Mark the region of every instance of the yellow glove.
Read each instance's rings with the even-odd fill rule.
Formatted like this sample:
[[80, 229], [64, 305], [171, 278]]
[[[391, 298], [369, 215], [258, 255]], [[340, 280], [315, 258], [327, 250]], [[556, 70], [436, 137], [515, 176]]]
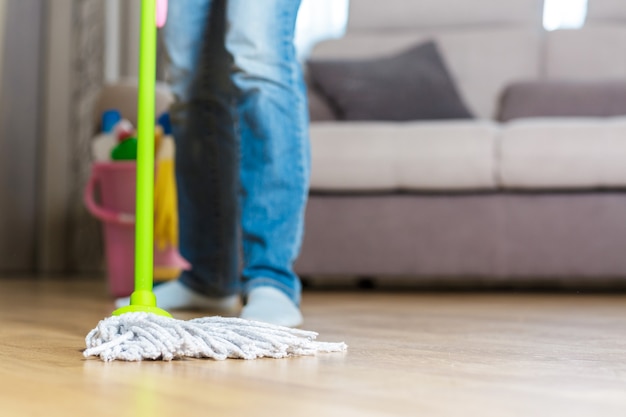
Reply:
[[164, 137], [159, 147], [156, 160], [155, 195], [154, 208], [155, 212], [154, 239], [158, 249], [162, 250], [169, 246], [176, 248], [178, 245], [178, 223], [177, 200], [177, 192], [175, 174], [175, 145], [172, 137]]

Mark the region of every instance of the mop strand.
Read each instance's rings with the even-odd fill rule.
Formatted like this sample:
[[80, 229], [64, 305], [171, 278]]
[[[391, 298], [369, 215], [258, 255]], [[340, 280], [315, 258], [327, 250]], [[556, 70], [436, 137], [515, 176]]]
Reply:
[[139, 361], [146, 359], [168, 361], [182, 357], [205, 358], [224, 360], [230, 358], [244, 359], [269, 358], [284, 358], [292, 356], [313, 355], [320, 352], [341, 352], [347, 349], [346, 343], [331, 343], [315, 341], [318, 333], [237, 318], [213, 317], [198, 318], [186, 321], [141, 312], [139, 313], [128, 313], [103, 319], [86, 337], [85, 357], [98, 356], [105, 362], [116, 360]]

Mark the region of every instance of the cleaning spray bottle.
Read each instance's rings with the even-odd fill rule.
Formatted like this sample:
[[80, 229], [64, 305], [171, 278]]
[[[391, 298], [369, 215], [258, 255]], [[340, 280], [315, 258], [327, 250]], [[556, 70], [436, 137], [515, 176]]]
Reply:
[[106, 162], [110, 160], [111, 149], [117, 144], [117, 138], [115, 132], [115, 127], [122, 119], [121, 113], [117, 110], [112, 109], [103, 112], [101, 119], [101, 132], [93, 138], [91, 146], [92, 153], [92, 157], [95, 162]]
[[134, 127], [130, 121], [123, 119], [121, 114], [118, 110], [110, 109], [102, 113], [101, 132], [93, 138], [91, 148], [93, 161], [98, 162], [107, 162], [111, 161], [111, 154], [113, 149], [117, 146], [119, 142], [134, 135]]

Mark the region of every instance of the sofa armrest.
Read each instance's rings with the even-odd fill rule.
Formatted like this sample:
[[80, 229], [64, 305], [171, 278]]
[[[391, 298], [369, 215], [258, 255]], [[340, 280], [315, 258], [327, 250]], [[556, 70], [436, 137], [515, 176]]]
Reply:
[[504, 122], [515, 119], [537, 117], [608, 117], [626, 115], [626, 81], [567, 81], [547, 80], [545, 81], [537, 81], [517, 82], [507, 87], [501, 96], [498, 120]]

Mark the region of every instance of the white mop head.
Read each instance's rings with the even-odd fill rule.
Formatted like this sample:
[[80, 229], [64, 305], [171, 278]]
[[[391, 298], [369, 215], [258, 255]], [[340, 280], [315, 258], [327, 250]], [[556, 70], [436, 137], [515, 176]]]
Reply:
[[212, 317], [194, 319], [186, 321], [145, 313], [128, 313], [118, 316], [111, 316], [101, 321], [86, 337], [85, 357], [98, 356], [105, 362], [116, 360], [139, 361], [144, 359], [161, 360], [170, 360], [183, 357], [206, 358], [221, 360], [229, 358], [252, 359], [265, 357], [276, 358], [303, 355], [313, 355], [319, 352], [338, 352], [345, 351], [347, 347], [345, 343], [329, 343], [315, 341], [318, 333], [236, 318]]

